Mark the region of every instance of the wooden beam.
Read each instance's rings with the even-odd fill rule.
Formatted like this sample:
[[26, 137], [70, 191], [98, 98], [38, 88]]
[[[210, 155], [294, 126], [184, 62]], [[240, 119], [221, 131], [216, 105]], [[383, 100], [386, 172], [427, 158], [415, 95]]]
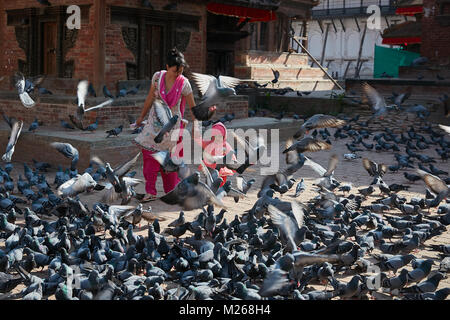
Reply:
[[349, 60], [346, 67], [343, 78], [345, 79], [350, 65], [351, 65], [352, 61], [350, 60]]
[[334, 24], [334, 19], [332, 18], [331, 20], [335, 33], [337, 33], [337, 29], [335, 23]]
[[327, 41], [329, 30], [330, 23], [327, 23], [326, 26], [325, 37], [322, 50], [321, 59], [320, 63], [323, 64], [324, 60], [325, 54], [326, 49]]
[[358, 32], [362, 32], [361, 31], [358, 21], [356, 17], [354, 17], [355, 22], [358, 29]]
[[342, 18], [339, 18], [340, 23], [344, 32], [346, 32], [346, 29], [344, 24]]
[[356, 72], [355, 77], [358, 77], [359, 75], [360, 67], [360, 63], [362, 51], [363, 46], [367, 29], [367, 24], [366, 22], [364, 29], [362, 37], [360, 44], [360, 46], [359, 50], [357, 63], [356, 68]]
[[294, 40], [303, 50], [319, 67], [326, 75], [339, 89], [344, 90], [340, 84], [333, 78], [330, 75], [323, 67], [311, 54], [299, 41], [294, 38]]
[[321, 30], [322, 35], [324, 31], [323, 28], [322, 21], [321, 20], [317, 20], [319, 26]]
[[100, 94], [102, 85], [104, 84], [105, 78], [105, 35], [106, 13], [106, 0], [94, 0], [94, 42], [94, 50], [93, 77], [92, 81], [95, 91]]

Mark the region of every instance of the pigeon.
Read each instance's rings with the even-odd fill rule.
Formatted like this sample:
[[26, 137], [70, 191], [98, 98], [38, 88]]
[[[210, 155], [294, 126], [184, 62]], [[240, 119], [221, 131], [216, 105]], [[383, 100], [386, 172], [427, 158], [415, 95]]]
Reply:
[[363, 83], [362, 87], [364, 96], [366, 97], [372, 109], [373, 113], [373, 114], [369, 121], [373, 119], [378, 117], [382, 119], [386, 115], [388, 111], [398, 107], [394, 104], [395, 105], [386, 105], [386, 103], [383, 97], [371, 86], [367, 83]]
[[39, 123], [36, 117], [35, 119], [31, 124], [28, 130], [30, 132], [35, 132], [35, 131], [38, 127], [39, 125]]
[[168, 226], [171, 227], [177, 227], [181, 225], [184, 225], [186, 222], [183, 211], [180, 211], [179, 217], [175, 220], [171, 222]]
[[155, 143], [161, 143], [164, 137], [164, 135], [172, 130], [176, 124], [178, 120], [178, 115], [173, 115], [169, 107], [163, 101], [159, 99], [155, 99], [153, 103], [153, 108], [155, 108], [155, 113], [159, 123], [162, 127], [160, 131], [154, 139]]
[[[114, 99], [114, 97], [108, 89], [106, 85], [104, 85], [103, 88], [103, 93], [105, 98], [109, 98]], [[144, 0], [147, 1], [148, 3], [148, 0]]]
[[94, 97], [96, 97], [97, 96], [94, 88], [92, 84], [93, 83], [89, 83], [88, 89], [88, 93]]
[[88, 131], [93, 132], [98, 128], [98, 117], [97, 117], [94, 123], [93, 123], [89, 125], [85, 128], [84, 127], [84, 131]]
[[176, 204], [182, 207], [183, 210], [188, 211], [200, 208], [208, 204], [213, 204], [225, 208], [225, 205], [218, 199], [207, 185], [200, 181], [200, 172], [195, 172], [190, 176], [180, 181], [174, 189], [159, 199], [163, 202], [172, 205]]
[[440, 281], [445, 277], [443, 273], [438, 272], [425, 281], [418, 284], [410, 287], [404, 288], [400, 290], [400, 294], [422, 293], [430, 292], [434, 292], [437, 288], [439, 284]]
[[417, 172], [429, 189], [437, 195], [435, 199], [434, 200], [430, 202], [430, 206], [433, 207], [437, 207], [441, 201], [447, 197], [449, 193], [449, 189], [446, 183], [443, 181], [438, 177], [417, 168]]
[[292, 252], [297, 250], [297, 243], [296, 239], [300, 239], [302, 231], [301, 230], [304, 220], [304, 213], [302, 209], [295, 201], [291, 202], [293, 218], [287, 215], [272, 205], [268, 205], [268, 210], [273, 224], [278, 227], [280, 231], [284, 236], [287, 242], [286, 249], [292, 253]]
[[62, 154], [67, 158], [72, 159], [71, 164], [71, 169], [73, 172], [76, 168], [77, 163], [79, 159], [79, 153], [77, 149], [70, 144], [68, 143], [57, 142], [53, 142], [49, 145], [54, 148]]
[[284, 154], [290, 151], [296, 150], [299, 153], [303, 153], [308, 151], [311, 152], [315, 152], [325, 150], [329, 150], [331, 147], [331, 145], [323, 141], [315, 139], [311, 137], [305, 137], [304, 139], [298, 140], [289, 147], [283, 151]]
[[271, 81], [272, 84], [274, 84], [278, 82], [280, 76], [280, 72], [277, 70], [272, 69], [273, 75], [274, 75], [274, 79], [272, 80]]
[[429, 62], [429, 59], [427, 57], [423, 57], [421, 56], [417, 58], [416, 58], [411, 62], [411, 66], [417, 66], [424, 65]]
[[67, 122], [63, 120], [60, 120], [61, 126], [64, 128], [73, 130], [76, 128], [74, 127]]
[[35, 104], [34, 100], [33, 100], [25, 90], [25, 78], [23, 74], [19, 72], [15, 72], [14, 79], [15, 85], [18, 91], [19, 97], [24, 107], [29, 108], [33, 107]]
[[198, 73], [192, 73], [192, 78], [202, 94], [201, 103], [192, 108], [192, 112], [197, 120], [204, 121], [209, 120], [215, 113], [215, 109], [211, 108], [225, 99], [229, 96], [237, 94], [233, 88], [240, 83], [239, 79], [231, 77], [221, 76], [217, 78], [211, 75], [207, 75]]
[[374, 177], [376, 178], [380, 177], [381, 178], [387, 171], [387, 166], [383, 164], [377, 164], [377, 163], [366, 158], [362, 159], [363, 166], [369, 174], [369, 175]]
[[171, 157], [169, 151], [158, 151], [160, 152], [156, 152], [151, 155], [161, 166], [166, 172], [173, 172], [177, 171], [180, 178], [184, 178], [190, 175], [190, 169], [186, 166], [182, 160], [176, 157]]
[[19, 137], [22, 130], [23, 125], [23, 121], [19, 121], [15, 120], [12, 125], [11, 133], [7, 144], [5, 153], [2, 157], [2, 160], [6, 162], [11, 162], [11, 159], [13, 154]]
[[108, 133], [107, 137], [105, 138], [109, 138], [111, 136], [116, 136], [116, 137], [122, 132], [123, 126], [124, 125], [120, 125], [120, 126], [110, 130], [106, 131], [106, 133]]
[[[92, 85], [86, 80], [83, 80], [78, 83], [77, 90], [77, 95], [78, 105], [76, 115], [77, 122], [82, 122], [84, 115], [86, 112], [94, 110], [110, 105], [114, 100], [115, 99], [111, 98], [93, 107], [91, 107], [86, 109], [85, 101], [87, 96], [90, 91], [89, 89]], [[73, 118], [71, 118], [72, 122], [74, 122]], [[81, 130], [83, 130], [81, 124]], [[79, 125], [75, 126], [79, 127]], [[93, 89], [92, 87], [91, 92]]]
[[[237, 176], [236, 179], [237, 190], [238, 190], [244, 194], [247, 194], [248, 191], [255, 182], [255, 179], [251, 179], [247, 181], [241, 176]], [[239, 201], [239, 197], [234, 197], [235, 202], [237, 202]]]
[[140, 84], [137, 85], [137, 86], [131, 89], [127, 90], [126, 94], [129, 95], [127, 94], [132, 94], [134, 95], [138, 93], [140, 86]]
[[396, 106], [400, 108], [405, 101], [409, 98], [412, 92], [411, 87], [408, 87], [408, 88], [405, 93], [399, 94], [393, 92], [393, 96], [392, 99]]
[[294, 197], [298, 197], [306, 188], [305, 184], [304, 183], [304, 179], [302, 178], [298, 183], [296, 187], [296, 189]]
[[96, 183], [95, 181], [89, 173], [85, 173], [82, 175], [78, 175], [75, 177], [60, 185], [57, 190], [57, 195], [64, 197], [71, 197], [75, 196], [80, 193], [84, 192], [90, 189], [102, 190], [104, 187]]
[[294, 134], [294, 138], [298, 139], [299, 138], [303, 137], [306, 132], [306, 135], [309, 131], [318, 128], [333, 128], [342, 126], [346, 124], [345, 120], [338, 119], [334, 116], [321, 114], [316, 114], [311, 117], [303, 123], [299, 130]]

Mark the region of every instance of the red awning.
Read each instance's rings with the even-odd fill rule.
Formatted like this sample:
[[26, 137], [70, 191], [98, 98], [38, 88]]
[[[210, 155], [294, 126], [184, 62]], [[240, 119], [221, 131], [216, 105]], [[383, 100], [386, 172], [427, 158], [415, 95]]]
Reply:
[[237, 6], [222, 4], [212, 2], [207, 4], [207, 10], [212, 13], [217, 14], [236, 17], [241, 18], [241, 20], [248, 18], [251, 20], [248, 22], [255, 22], [259, 21], [266, 22], [278, 19], [275, 12], [271, 10], [267, 10]]
[[383, 38], [382, 43], [382, 44], [391, 45], [408, 45], [412, 44], [421, 43], [421, 37], [398, 37], [396, 38]]
[[418, 13], [422, 13], [423, 11], [423, 6], [413, 6], [409, 7], [403, 7], [397, 8], [395, 13], [398, 15], [406, 15], [410, 16], [414, 15]]

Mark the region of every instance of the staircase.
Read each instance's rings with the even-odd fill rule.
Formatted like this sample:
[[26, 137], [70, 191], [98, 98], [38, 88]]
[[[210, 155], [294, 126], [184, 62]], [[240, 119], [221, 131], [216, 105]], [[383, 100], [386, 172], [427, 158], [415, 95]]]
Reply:
[[282, 52], [282, 53], [252, 50], [248, 51], [235, 53], [235, 77], [239, 78], [245, 83], [252, 85], [255, 81], [262, 85], [271, 81], [274, 77], [272, 69], [280, 71], [279, 81], [275, 84], [269, 83], [266, 88], [270, 89], [272, 88], [276, 89], [289, 87], [294, 90], [305, 91], [313, 91], [332, 90], [335, 86], [332, 81], [326, 78], [325, 74], [320, 68], [310, 67], [308, 63], [308, 58], [307, 54]]

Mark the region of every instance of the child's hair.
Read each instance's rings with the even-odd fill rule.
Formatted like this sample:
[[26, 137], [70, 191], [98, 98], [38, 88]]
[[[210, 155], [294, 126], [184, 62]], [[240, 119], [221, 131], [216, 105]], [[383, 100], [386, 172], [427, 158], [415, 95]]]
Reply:
[[168, 67], [171, 67], [176, 66], [178, 71], [180, 67], [188, 67], [188, 65], [185, 60], [183, 53], [182, 53], [175, 47], [168, 52], [167, 59], [167, 63]]

